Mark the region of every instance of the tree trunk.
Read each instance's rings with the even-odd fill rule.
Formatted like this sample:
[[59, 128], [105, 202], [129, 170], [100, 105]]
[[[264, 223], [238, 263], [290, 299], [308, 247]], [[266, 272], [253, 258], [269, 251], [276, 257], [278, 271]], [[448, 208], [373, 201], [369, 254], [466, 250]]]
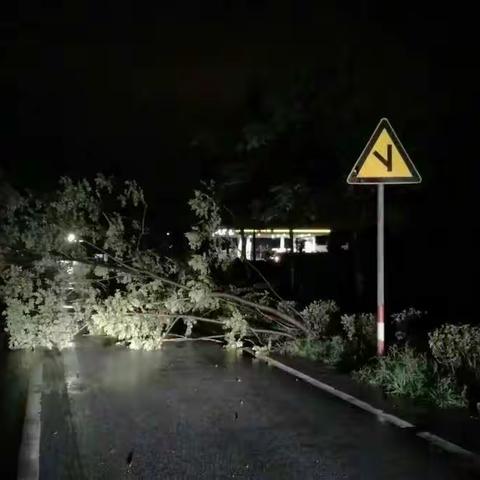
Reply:
[[243, 227], [240, 232], [241, 238], [241, 260], [244, 261], [246, 260], [246, 241], [244, 229]]
[[290, 250], [290, 263], [289, 267], [290, 273], [290, 287], [292, 295], [294, 293], [295, 285], [295, 279], [294, 250], [295, 252], [294, 243], [294, 237], [293, 230], [291, 227], [289, 231], [291, 247]]

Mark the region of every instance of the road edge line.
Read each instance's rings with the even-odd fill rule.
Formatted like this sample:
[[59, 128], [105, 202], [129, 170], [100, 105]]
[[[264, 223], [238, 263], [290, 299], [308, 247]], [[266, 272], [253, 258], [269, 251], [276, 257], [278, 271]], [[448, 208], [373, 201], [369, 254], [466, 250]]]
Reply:
[[34, 367], [29, 380], [28, 392], [24, 422], [22, 432], [22, 436], [18, 460], [18, 465], [17, 480], [38, 480], [40, 471], [39, 461], [40, 449], [41, 427], [41, 400], [42, 392], [41, 392], [43, 372], [43, 364], [40, 360]]
[[[243, 349], [254, 357], [264, 361], [268, 364], [273, 366], [299, 379], [334, 396], [363, 410], [375, 415], [382, 421], [384, 421], [404, 429], [417, 429], [415, 425], [395, 415], [386, 412], [377, 408], [372, 405], [304, 373], [268, 356], [260, 355], [256, 355], [250, 348]], [[423, 439], [431, 444], [448, 452], [454, 454], [464, 457], [474, 462], [480, 468], [480, 455], [474, 452], [427, 431], [416, 431], [415, 436]]]

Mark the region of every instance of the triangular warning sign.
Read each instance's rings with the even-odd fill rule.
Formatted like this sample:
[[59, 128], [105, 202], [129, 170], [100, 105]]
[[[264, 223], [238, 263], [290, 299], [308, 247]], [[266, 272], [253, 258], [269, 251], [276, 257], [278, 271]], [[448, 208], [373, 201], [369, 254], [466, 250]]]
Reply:
[[351, 184], [368, 184], [391, 183], [395, 184], [416, 183], [421, 183], [421, 178], [419, 174], [397, 136], [388, 120], [384, 117], [379, 123], [368, 143], [357, 161], [348, 177], [347, 182]]

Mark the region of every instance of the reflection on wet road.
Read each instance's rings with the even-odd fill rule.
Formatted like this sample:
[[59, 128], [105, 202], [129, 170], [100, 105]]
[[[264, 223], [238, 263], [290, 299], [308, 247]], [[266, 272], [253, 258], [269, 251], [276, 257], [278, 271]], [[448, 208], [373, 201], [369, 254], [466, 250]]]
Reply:
[[376, 418], [262, 363], [224, 350], [213, 344], [187, 343], [168, 345], [160, 352], [138, 352], [115, 346], [103, 347], [99, 339], [83, 339], [76, 348], [59, 355], [51, 355], [45, 360], [40, 469], [42, 479], [76, 478], [81, 479], [203, 479], [226, 478], [257, 479], [406, 479], [411, 480], [472, 479], [477, 477], [463, 469], [459, 459], [447, 455], [407, 431], [379, 422]]

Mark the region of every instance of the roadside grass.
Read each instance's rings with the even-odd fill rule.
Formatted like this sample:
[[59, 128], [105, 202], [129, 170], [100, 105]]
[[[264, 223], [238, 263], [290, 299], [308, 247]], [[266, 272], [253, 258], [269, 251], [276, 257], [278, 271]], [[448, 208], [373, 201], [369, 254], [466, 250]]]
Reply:
[[475, 392], [480, 384], [480, 327], [465, 325], [460, 326], [444, 325], [429, 333], [427, 348], [414, 349], [409, 343], [411, 327], [423, 319], [426, 313], [410, 308], [392, 316], [392, 325], [395, 329], [395, 344], [389, 349], [384, 357], [375, 358], [376, 332], [375, 317], [371, 314], [341, 315], [337, 306], [331, 301], [316, 301], [302, 312], [311, 331], [310, 338], [287, 341], [277, 347], [277, 352], [284, 355], [306, 358], [313, 361], [318, 361], [350, 373], [358, 381], [381, 388], [388, 395], [406, 397], [425, 404], [434, 405], [441, 408], [463, 408], [480, 400]]
[[280, 347], [279, 353], [291, 356], [305, 358], [315, 361], [319, 361], [332, 366], [339, 364], [343, 356], [345, 347], [344, 340], [339, 336], [335, 336], [331, 338], [322, 340], [298, 339], [288, 342], [287, 342]]
[[433, 404], [442, 408], [467, 407], [466, 389], [458, 386], [455, 378], [451, 375], [442, 375], [434, 363], [428, 360], [426, 354], [419, 353], [407, 346], [401, 348], [393, 346], [386, 356], [374, 359], [365, 366], [353, 373], [354, 378], [362, 382], [382, 388], [388, 395], [402, 396], [426, 403]]

